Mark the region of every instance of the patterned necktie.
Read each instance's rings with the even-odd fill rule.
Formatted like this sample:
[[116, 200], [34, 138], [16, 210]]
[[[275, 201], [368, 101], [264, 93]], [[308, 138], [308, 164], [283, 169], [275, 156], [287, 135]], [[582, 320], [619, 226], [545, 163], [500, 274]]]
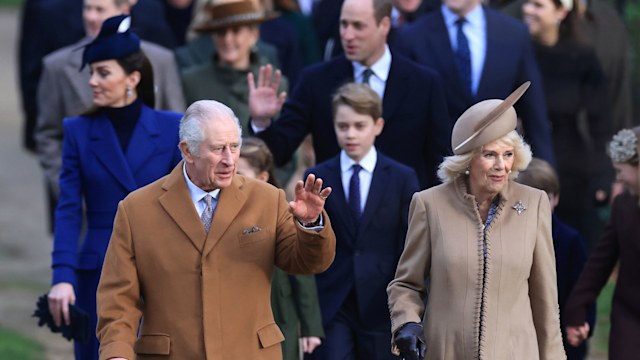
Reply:
[[349, 197], [348, 201], [351, 212], [356, 222], [360, 220], [361, 214], [361, 201], [360, 184], [359, 173], [362, 168], [359, 164], [354, 164], [352, 167], [353, 170], [349, 186]]
[[363, 72], [363, 79], [362, 83], [368, 85], [370, 85], [369, 80], [374, 73], [373, 72], [370, 68], [366, 68]]
[[472, 94], [471, 63], [471, 55], [468, 40], [463, 31], [463, 27], [467, 19], [460, 17], [455, 23], [457, 27], [457, 48], [455, 52], [455, 60], [463, 86], [470, 94]]
[[207, 234], [209, 232], [211, 225], [213, 216], [213, 212], [212, 203], [213, 197], [208, 194], [203, 198], [204, 202], [205, 200], [206, 206], [201, 216], [201, 220], [203, 223], [205, 231]]

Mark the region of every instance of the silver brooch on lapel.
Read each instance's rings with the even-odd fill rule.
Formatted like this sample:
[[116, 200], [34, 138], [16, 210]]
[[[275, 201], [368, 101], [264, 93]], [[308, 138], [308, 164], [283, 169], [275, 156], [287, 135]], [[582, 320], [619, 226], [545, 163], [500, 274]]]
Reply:
[[520, 199], [512, 208], [518, 213], [518, 215], [522, 214], [527, 209]]

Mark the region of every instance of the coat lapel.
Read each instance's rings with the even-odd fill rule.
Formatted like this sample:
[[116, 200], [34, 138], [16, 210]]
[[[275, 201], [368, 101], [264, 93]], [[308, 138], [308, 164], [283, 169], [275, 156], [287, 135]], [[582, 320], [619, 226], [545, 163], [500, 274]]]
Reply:
[[120, 146], [114, 130], [106, 116], [103, 114], [99, 114], [93, 120], [90, 132], [90, 139], [92, 144], [91, 149], [95, 156], [112, 175], [124, 186], [126, 190], [130, 192], [135, 190], [137, 186]]
[[388, 171], [388, 164], [385, 158], [378, 152], [378, 158], [376, 166], [374, 170], [370, 187], [362, 218], [359, 224], [359, 229], [365, 229], [371, 221], [376, 210], [380, 207], [383, 196], [387, 190], [390, 179], [390, 175]]
[[350, 61], [343, 55], [341, 55], [340, 58], [336, 59], [336, 65], [332, 71], [332, 76], [334, 80], [338, 85], [336, 89], [342, 85], [350, 82], [354, 82], [353, 67]]
[[139, 121], [134, 130], [126, 154], [126, 159], [129, 165], [131, 172], [135, 174], [137, 169], [144, 165], [147, 159], [155, 153], [157, 147], [156, 142], [160, 134], [157, 123], [156, 113], [149, 108], [143, 105], [141, 115]]
[[396, 110], [400, 105], [405, 96], [405, 92], [409, 90], [405, 80], [410, 74], [405, 71], [399, 63], [400, 62], [397, 57], [392, 57], [392, 59], [383, 97], [383, 116], [386, 122], [394, 118], [389, 114], [394, 114]]
[[328, 206], [331, 206], [332, 221], [341, 221], [345, 223], [345, 227], [349, 232], [349, 242], [356, 237], [356, 224], [350, 211], [343, 184], [340, 163], [340, 156], [338, 156], [333, 158], [328, 165], [328, 175], [324, 182], [326, 184], [332, 187], [332, 193], [328, 200]]
[[203, 225], [192, 202], [190, 194], [183, 175], [183, 167], [184, 161], [181, 161], [172, 171], [166, 179], [162, 187], [166, 192], [159, 197], [160, 204], [190, 240], [197, 251], [202, 252], [206, 236]]
[[235, 176], [230, 186], [221, 190], [218, 200], [210, 231], [204, 245], [203, 256], [206, 256], [215, 246], [219, 242], [226, 231], [237, 216], [247, 200], [247, 196], [242, 189], [242, 181], [239, 176]]

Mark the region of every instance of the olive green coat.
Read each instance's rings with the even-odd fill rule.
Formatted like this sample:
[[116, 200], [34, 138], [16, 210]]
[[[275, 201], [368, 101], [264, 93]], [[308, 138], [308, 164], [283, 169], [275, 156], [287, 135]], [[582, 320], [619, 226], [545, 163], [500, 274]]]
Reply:
[[[249, 134], [249, 121], [250, 115], [248, 102], [249, 94], [249, 90], [247, 80], [247, 73], [252, 72], [257, 82], [259, 67], [268, 64], [267, 60], [253, 51], [251, 55], [250, 67], [246, 70], [239, 70], [219, 64], [216, 57], [211, 62], [187, 69], [182, 75], [182, 80], [186, 103], [190, 104], [198, 100], [209, 99], [218, 101], [228, 106], [232, 109], [242, 125], [244, 135]], [[280, 83], [279, 92], [284, 91], [288, 91], [288, 81], [283, 77]]]
[[308, 275], [289, 275], [277, 267], [273, 271], [271, 299], [272, 309], [275, 321], [286, 339], [282, 344], [283, 360], [296, 360], [300, 358], [299, 338], [313, 336], [324, 338], [324, 332], [314, 276]]

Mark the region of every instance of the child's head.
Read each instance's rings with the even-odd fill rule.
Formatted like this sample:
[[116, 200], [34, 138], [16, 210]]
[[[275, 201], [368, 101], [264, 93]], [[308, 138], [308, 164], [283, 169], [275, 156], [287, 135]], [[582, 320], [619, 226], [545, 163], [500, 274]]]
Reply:
[[518, 182], [544, 191], [548, 194], [552, 211], [559, 202], [560, 186], [557, 174], [553, 168], [549, 163], [542, 159], [534, 158], [526, 169], [520, 172], [516, 180]]
[[351, 159], [357, 162], [361, 160], [369, 151], [373, 145], [376, 137], [380, 134], [384, 126], [384, 121], [382, 118], [382, 104], [379, 96], [368, 85], [349, 83], [339, 88], [335, 94], [332, 102], [334, 122], [334, 127], [339, 145]]
[[266, 144], [261, 139], [253, 137], [248, 137], [243, 139], [237, 169], [237, 173], [248, 178], [256, 179], [267, 182], [277, 187], [278, 186], [273, 175], [274, 166], [274, 162], [272, 154]]

